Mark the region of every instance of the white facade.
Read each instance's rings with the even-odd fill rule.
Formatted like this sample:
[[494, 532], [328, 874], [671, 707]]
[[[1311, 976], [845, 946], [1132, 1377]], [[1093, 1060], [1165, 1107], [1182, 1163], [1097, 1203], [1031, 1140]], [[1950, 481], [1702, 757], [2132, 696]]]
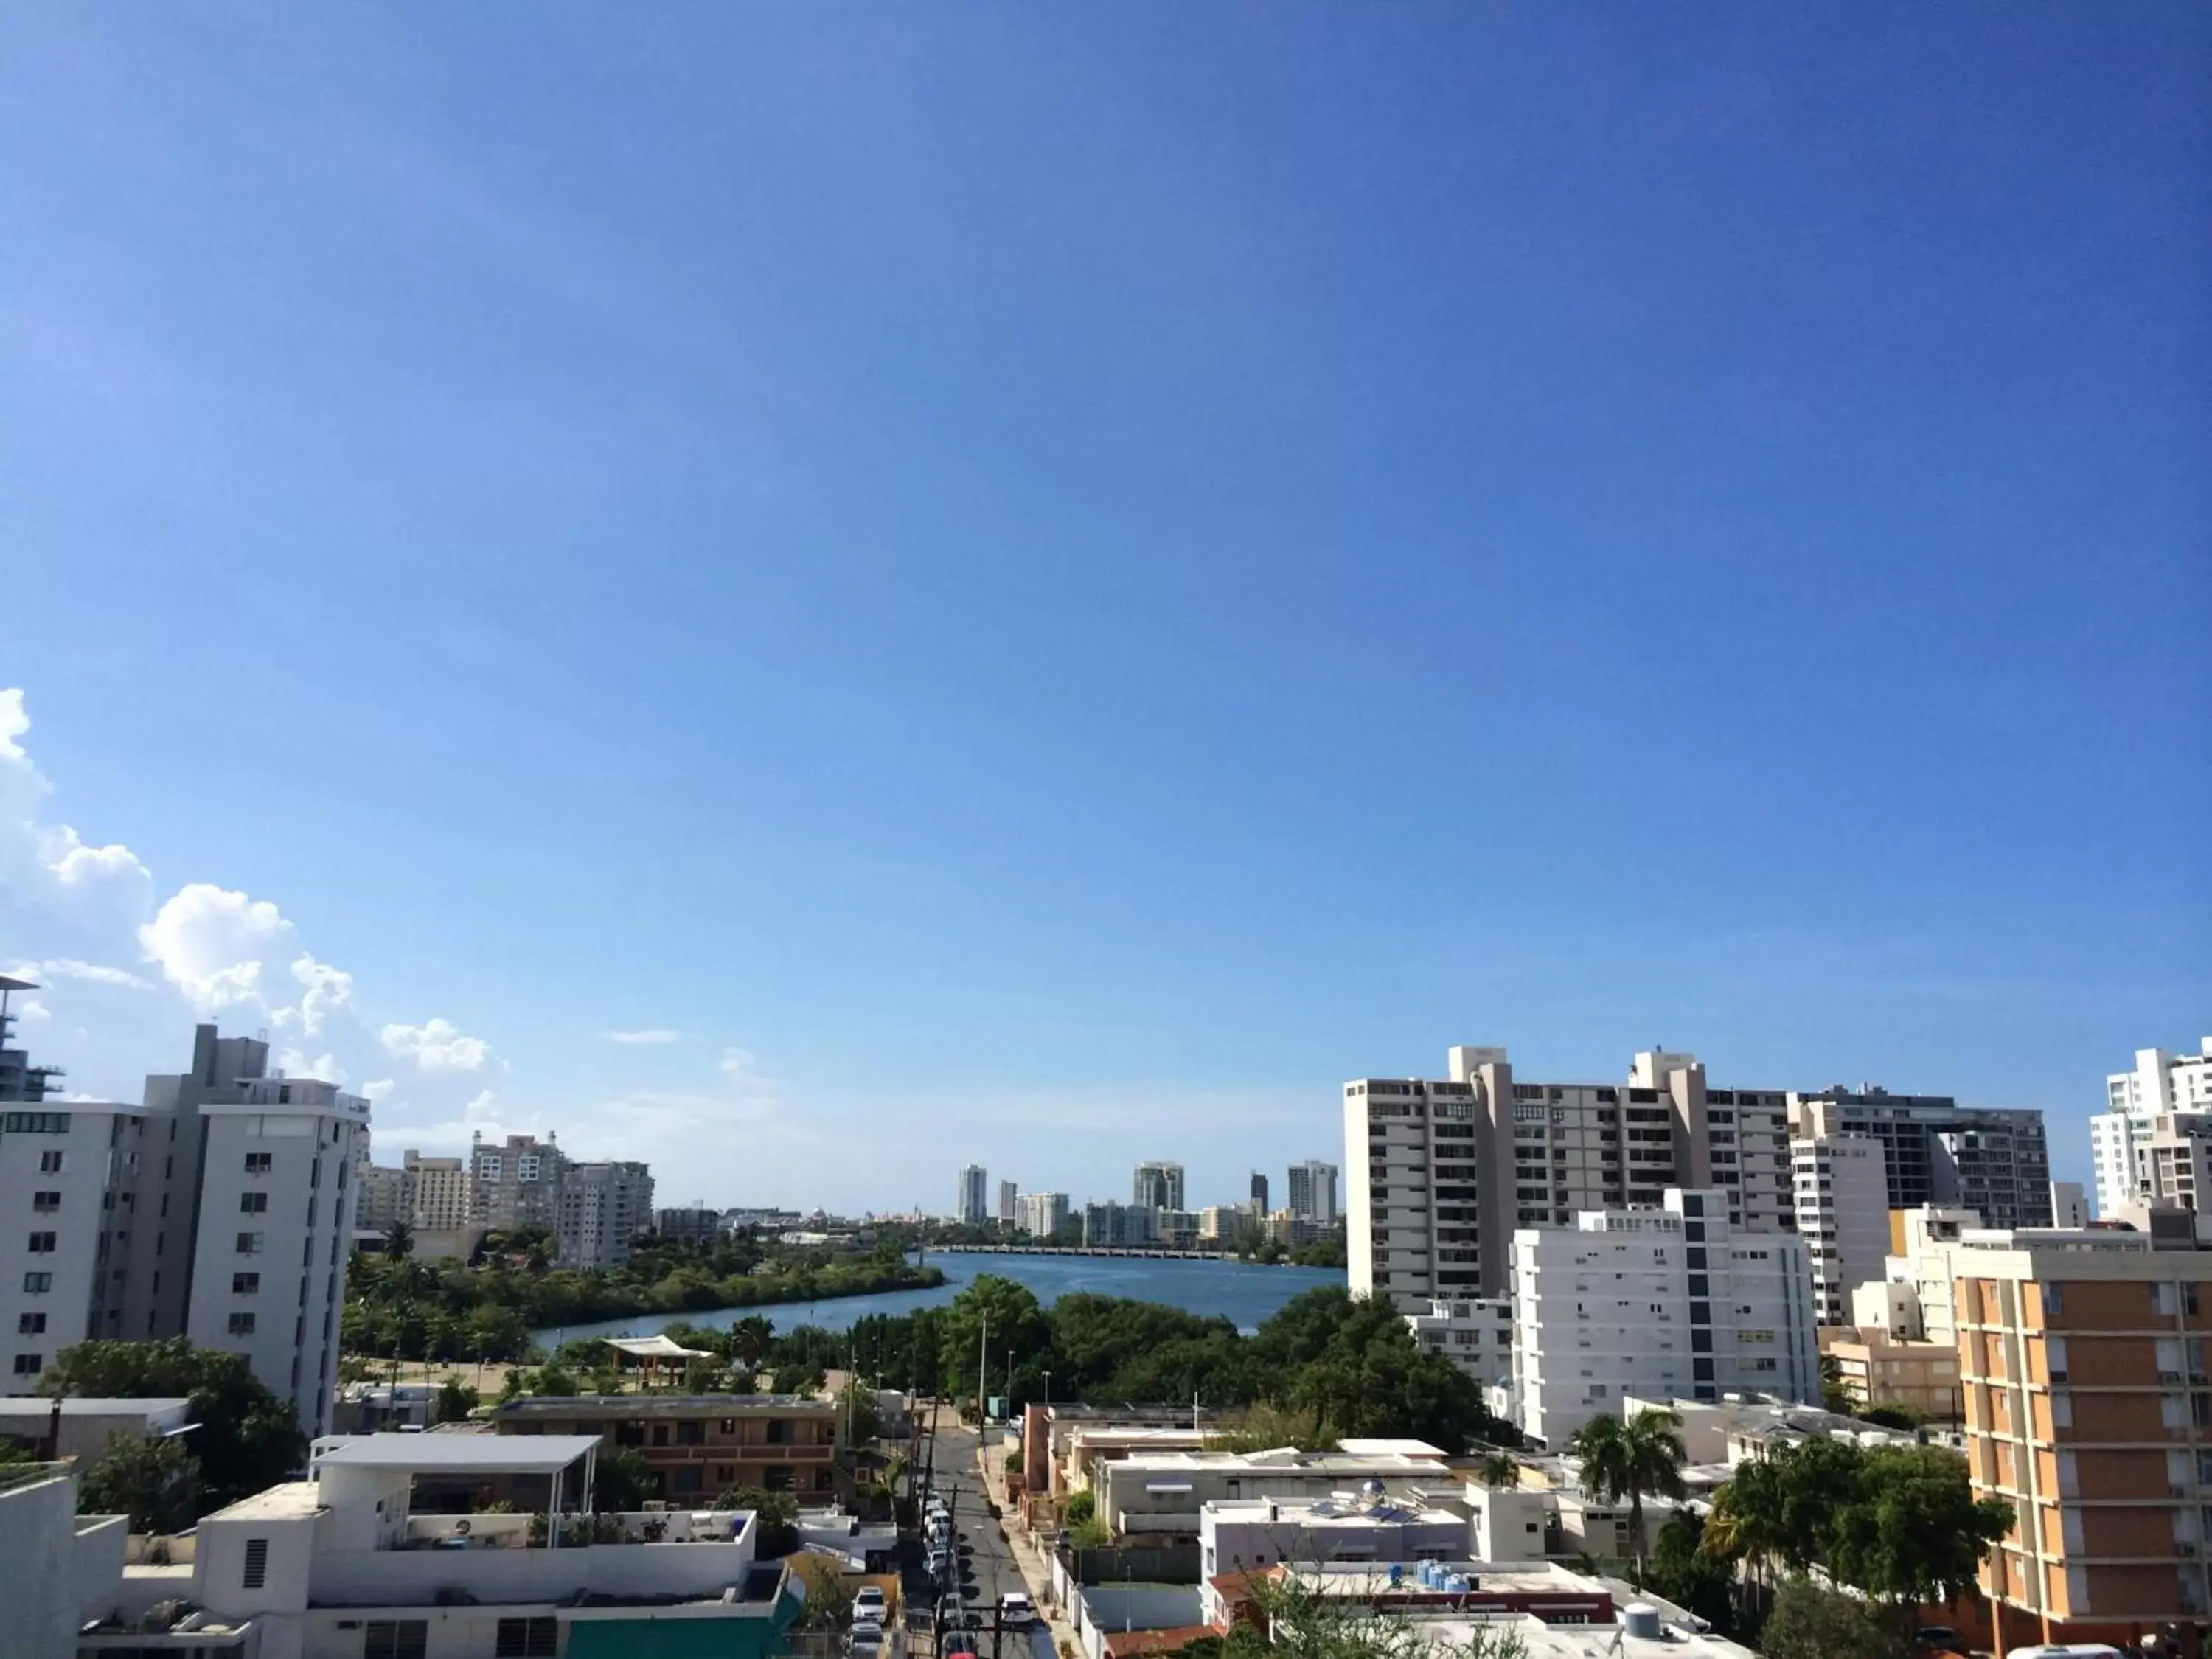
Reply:
[[2094, 1173], [2099, 1216], [2115, 1218], [2124, 1203], [2148, 1193], [2148, 1146], [2157, 1117], [2179, 1112], [2212, 1111], [2212, 1036], [2201, 1039], [2199, 1054], [2179, 1056], [2157, 1048], [2137, 1051], [2130, 1070], [2108, 1075], [2106, 1110], [2090, 1118]]
[[1018, 1182], [1002, 1178], [998, 1184], [998, 1199], [996, 1218], [1003, 1227], [1012, 1228], [1018, 1224], [1020, 1213], [1020, 1196]]
[[1043, 1192], [1022, 1194], [1019, 1202], [1019, 1226], [1036, 1238], [1047, 1238], [1068, 1224], [1071, 1216], [1070, 1199], [1066, 1193]]
[[1313, 1500], [1359, 1491], [1368, 1480], [1382, 1482], [1389, 1492], [1402, 1497], [1431, 1492], [1456, 1493], [1461, 1484], [1440, 1449], [1419, 1441], [1346, 1439], [1333, 1452], [1303, 1452], [1289, 1448], [1252, 1453], [1201, 1451], [1141, 1453], [1097, 1463], [1091, 1471], [1098, 1514], [1116, 1537], [1154, 1542], [1198, 1537], [1202, 1509], [1208, 1504], [1259, 1498]]
[[989, 1218], [987, 1170], [983, 1166], [970, 1164], [960, 1170], [954, 1219], [963, 1224], [984, 1225]]
[[247, 1080], [236, 1103], [202, 1103], [205, 1146], [185, 1334], [198, 1346], [242, 1354], [271, 1391], [294, 1401], [301, 1431], [312, 1437], [326, 1431], [332, 1403], [347, 1261], [350, 1250], [356, 1137], [367, 1133], [369, 1103], [318, 1080], [276, 1078]]
[[1509, 1387], [1512, 1377], [1513, 1319], [1510, 1298], [1437, 1298], [1426, 1312], [1408, 1314], [1405, 1321], [1422, 1349], [1446, 1358], [1485, 1388]]
[[128, 1541], [127, 1517], [76, 1515], [78, 1479], [72, 1464], [55, 1462], [11, 1466], [0, 1470], [0, 1559], [5, 1571], [4, 1618], [0, 1618], [0, 1659], [52, 1659], [80, 1651], [76, 1638], [82, 1624], [104, 1611], [104, 1597], [123, 1572]]
[[1459, 1512], [1418, 1504], [1361, 1498], [1261, 1498], [1206, 1503], [1201, 1507], [1199, 1526], [1201, 1583], [1218, 1576], [1288, 1563], [1400, 1563], [1461, 1559], [1468, 1553], [1468, 1519]]
[[632, 1241], [653, 1227], [654, 1181], [647, 1164], [640, 1161], [572, 1163], [562, 1172], [558, 1239], [560, 1260], [565, 1267], [586, 1269], [618, 1265], [629, 1260]]
[[1884, 1152], [1879, 1141], [1847, 1136], [1797, 1141], [1792, 1148], [1796, 1231], [1807, 1242], [1814, 1280], [1816, 1318], [1823, 1325], [1850, 1324], [1851, 1292], [1857, 1285], [1881, 1279], [1890, 1242]]
[[561, 1200], [568, 1160], [550, 1133], [543, 1143], [532, 1135], [508, 1135], [502, 1145], [486, 1145], [474, 1134], [470, 1156], [471, 1224], [505, 1231], [527, 1226], [542, 1227], [549, 1236], [557, 1236], [561, 1217]]
[[2088, 1225], [2091, 1217], [2087, 1194], [2081, 1182], [2055, 1181], [2051, 1185], [2051, 1199], [2053, 1225], [2061, 1229], [2079, 1229]]
[[47, 1100], [0, 1107], [0, 1352], [8, 1357], [0, 1371], [0, 1393], [28, 1394], [59, 1350], [90, 1337], [120, 1335], [137, 1167], [143, 1147], [143, 1113], [125, 1106]]
[[1727, 1391], [1755, 1391], [1795, 1401], [1819, 1401], [1820, 1384], [1810, 1261], [1804, 1241], [1790, 1234], [1737, 1229], [1728, 1219], [1726, 1194], [1669, 1189], [1663, 1208], [1584, 1212], [1575, 1229], [1530, 1228], [1516, 1233], [1514, 1249], [1515, 1384], [1523, 1432], [1555, 1448], [1591, 1416], [1616, 1413], [1625, 1395], [1716, 1400]]
[[1339, 1215], [1339, 1166], [1321, 1160], [1309, 1160], [1289, 1166], [1285, 1206], [1293, 1218], [1324, 1227], [1334, 1225]]

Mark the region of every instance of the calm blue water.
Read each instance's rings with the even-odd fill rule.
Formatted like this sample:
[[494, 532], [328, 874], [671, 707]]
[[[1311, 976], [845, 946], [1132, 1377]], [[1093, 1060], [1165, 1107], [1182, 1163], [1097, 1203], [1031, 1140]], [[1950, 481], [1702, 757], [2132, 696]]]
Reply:
[[1206, 1316], [1225, 1316], [1249, 1332], [1299, 1293], [1314, 1287], [1346, 1284], [1344, 1270], [1260, 1266], [1233, 1261], [1106, 1257], [932, 1253], [928, 1261], [945, 1272], [948, 1283], [939, 1287], [828, 1300], [673, 1315], [658, 1314], [535, 1332], [534, 1340], [547, 1345], [585, 1337], [644, 1336], [684, 1321], [704, 1328], [722, 1328], [752, 1313], [765, 1314], [779, 1333], [808, 1324], [839, 1331], [869, 1315], [904, 1313], [948, 1302], [978, 1273], [991, 1273], [1022, 1282], [1047, 1305], [1066, 1292], [1085, 1291], [1167, 1304]]

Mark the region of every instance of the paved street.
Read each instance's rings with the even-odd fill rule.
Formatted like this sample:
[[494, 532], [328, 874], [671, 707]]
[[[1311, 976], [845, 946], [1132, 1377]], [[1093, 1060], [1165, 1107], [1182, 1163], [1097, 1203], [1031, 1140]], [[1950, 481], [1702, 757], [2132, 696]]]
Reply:
[[987, 1628], [977, 1635], [981, 1659], [1054, 1659], [1051, 1635], [1041, 1622], [1023, 1632], [1007, 1632], [995, 1647], [988, 1626], [1000, 1595], [1008, 1590], [1029, 1591], [998, 1522], [991, 1517], [978, 1473], [978, 1437], [974, 1430], [956, 1425], [948, 1411], [939, 1431], [935, 1462], [937, 1488], [953, 1505], [954, 1524], [960, 1536], [964, 1572], [961, 1589], [971, 1608], [984, 1617]]

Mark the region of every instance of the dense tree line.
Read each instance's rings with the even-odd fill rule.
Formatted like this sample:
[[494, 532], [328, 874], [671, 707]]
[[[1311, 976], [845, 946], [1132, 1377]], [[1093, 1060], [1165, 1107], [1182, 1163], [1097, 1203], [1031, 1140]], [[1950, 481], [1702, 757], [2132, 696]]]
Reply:
[[520, 1235], [491, 1240], [471, 1262], [424, 1261], [403, 1252], [357, 1257], [349, 1271], [343, 1341], [356, 1354], [435, 1361], [516, 1360], [531, 1348], [531, 1330], [647, 1315], [777, 1304], [932, 1286], [944, 1282], [942, 1271], [908, 1262], [892, 1241], [866, 1255], [766, 1248], [745, 1234], [707, 1243], [644, 1240], [624, 1265], [582, 1272], [561, 1268], [548, 1258], [541, 1238]]
[[1212, 1413], [1267, 1407], [1269, 1429], [1315, 1445], [1347, 1436], [1405, 1436], [1425, 1439], [1455, 1452], [1477, 1441], [1516, 1441], [1512, 1429], [1488, 1416], [1478, 1386], [1444, 1358], [1423, 1352], [1389, 1302], [1352, 1297], [1343, 1288], [1321, 1287], [1297, 1297], [1249, 1337], [1229, 1322], [1155, 1304], [1085, 1293], [1066, 1294], [1048, 1309], [1023, 1285], [988, 1273], [979, 1277], [947, 1305], [901, 1316], [864, 1316], [845, 1333], [805, 1327], [777, 1337], [740, 1322], [729, 1332], [682, 1327], [671, 1331], [678, 1340], [785, 1377], [848, 1367], [885, 1385], [972, 1400], [980, 1377], [987, 1395], [1009, 1395], [1016, 1407], [1045, 1400], [1100, 1402], [1197, 1402]]

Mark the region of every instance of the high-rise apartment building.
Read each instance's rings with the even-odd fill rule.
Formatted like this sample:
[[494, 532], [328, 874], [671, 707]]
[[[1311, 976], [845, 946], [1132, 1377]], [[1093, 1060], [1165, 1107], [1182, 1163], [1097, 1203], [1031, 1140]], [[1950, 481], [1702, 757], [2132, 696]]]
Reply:
[[1048, 1238], [1067, 1226], [1071, 1218], [1070, 1200], [1066, 1194], [1056, 1192], [1041, 1192], [1021, 1195], [1019, 1226], [1034, 1238], [1042, 1239]]
[[1139, 1207], [1158, 1210], [1182, 1211], [1186, 1206], [1184, 1168], [1179, 1162], [1150, 1161], [1137, 1164], [1133, 1176], [1133, 1204]]
[[1997, 1498], [2014, 1508], [2016, 1522], [1982, 1569], [1982, 1585], [1997, 1604], [1999, 1652], [2031, 1642], [2127, 1645], [2165, 1622], [2201, 1620], [2212, 1607], [2206, 1560], [2212, 1528], [2212, 1376], [2205, 1359], [2212, 1332], [2212, 1251], [2154, 1249], [2147, 1234], [2100, 1231], [1974, 1242], [1954, 1252], [1967, 1458], [1977, 1498]]
[[2212, 1112], [2212, 1036], [2202, 1039], [2198, 1054], [2179, 1057], [2160, 1048], [2137, 1050], [2131, 1070], [2108, 1075], [2106, 1110], [2090, 1118], [2094, 1177], [2099, 1216], [2117, 1218], [2122, 1206], [2136, 1198], [2149, 1196], [2148, 1145], [2159, 1118], [2179, 1113]]
[[362, 1232], [384, 1232], [398, 1224], [414, 1227], [414, 1183], [410, 1172], [403, 1167], [380, 1166], [363, 1157], [356, 1163], [356, 1179], [357, 1185], [355, 1225]]
[[2087, 1226], [2091, 1218], [2091, 1213], [2083, 1185], [2078, 1182], [2054, 1181], [2051, 1188], [2051, 1202], [2054, 1227], [2077, 1230]]
[[410, 1182], [411, 1224], [422, 1232], [459, 1232], [468, 1228], [475, 1208], [473, 1179], [468, 1166], [459, 1157], [423, 1157], [412, 1148], [403, 1152], [403, 1169]]
[[1449, 1052], [1449, 1080], [1363, 1079], [1346, 1085], [1347, 1254], [1354, 1293], [1389, 1292], [1410, 1313], [1438, 1298], [1507, 1293], [1513, 1231], [1521, 1226], [1568, 1225], [1581, 1212], [1658, 1204], [1668, 1187], [1723, 1190], [1733, 1224], [1756, 1230], [1788, 1231], [1796, 1218], [1783, 1091], [1707, 1088], [1704, 1066], [1692, 1054], [1640, 1052], [1623, 1085], [1517, 1082], [1504, 1048], [1457, 1047]]
[[1548, 1225], [1520, 1229], [1512, 1240], [1515, 1402], [1523, 1431], [1553, 1449], [1594, 1415], [1619, 1416], [1624, 1396], [1717, 1400], [1726, 1392], [1754, 1391], [1797, 1401], [1820, 1401], [1821, 1387], [1808, 1256], [1804, 1241], [1786, 1231], [1741, 1230], [1729, 1220], [1734, 1196], [1721, 1188], [1701, 1191], [1667, 1190], [1662, 1208], [1613, 1209], [1580, 1214], [1573, 1229]]
[[1271, 1211], [1269, 1178], [1266, 1173], [1255, 1170], [1249, 1176], [1249, 1200], [1252, 1213], [1255, 1218], [1264, 1218]]
[[570, 1163], [562, 1173], [558, 1229], [559, 1258], [564, 1267], [584, 1269], [618, 1265], [629, 1260], [633, 1240], [653, 1228], [654, 1182], [647, 1164], [631, 1161]]
[[983, 1166], [969, 1164], [959, 1171], [954, 1218], [962, 1224], [984, 1225], [989, 1218], [987, 1171]]
[[1859, 1285], [1882, 1279], [1891, 1243], [1883, 1147], [1870, 1138], [1838, 1137], [1796, 1142], [1792, 1151], [1796, 1231], [1806, 1240], [1814, 1281], [1816, 1317], [1821, 1325], [1838, 1326], [1853, 1323], [1852, 1291]]
[[1003, 1179], [998, 1183], [998, 1199], [996, 1218], [1001, 1226], [1011, 1230], [1018, 1222], [1020, 1194], [1018, 1183], [1014, 1181]]
[[1309, 1160], [1290, 1166], [1287, 1185], [1287, 1208], [1294, 1218], [1323, 1227], [1334, 1226], [1339, 1216], [1338, 1185], [1339, 1166], [1321, 1160]]
[[541, 1144], [535, 1136], [510, 1134], [501, 1145], [485, 1145], [479, 1133], [473, 1134], [470, 1157], [473, 1224], [507, 1232], [527, 1226], [542, 1227], [549, 1236], [557, 1236], [561, 1211], [561, 1196], [567, 1159], [551, 1134]]
[[29, 1393], [58, 1351], [88, 1338], [122, 1335], [137, 1164], [143, 1152], [143, 1113], [125, 1106], [40, 1100], [0, 1104], [0, 1393]]
[[663, 1239], [693, 1243], [711, 1243], [721, 1235], [721, 1212], [696, 1203], [687, 1206], [659, 1208], [653, 1212], [653, 1231]]
[[9, 1046], [15, 1018], [9, 1011], [9, 999], [15, 994], [39, 989], [37, 983], [0, 975], [0, 1102], [37, 1102], [46, 1097], [51, 1079], [62, 1074], [59, 1067], [33, 1066], [29, 1062], [27, 1051]]
[[1155, 1223], [1161, 1212], [1149, 1206], [1106, 1201], [1086, 1204], [1082, 1216], [1082, 1243], [1086, 1247], [1149, 1245], [1155, 1241]]
[[1972, 1208], [1993, 1229], [2051, 1225], [2049, 1161], [2043, 1114], [2034, 1109], [1965, 1108], [1948, 1096], [1898, 1095], [1871, 1085], [1856, 1091], [1840, 1088], [1790, 1096], [1790, 1125], [1800, 1140], [1847, 1136], [1877, 1139], [1884, 1147], [1889, 1208], [1907, 1209], [1930, 1205]]
[[327, 1083], [280, 1075], [239, 1079], [231, 1101], [202, 1101], [198, 1110], [205, 1127], [185, 1334], [198, 1346], [242, 1353], [259, 1378], [294, 1403], [302, 1431], [311, 1437], [327, 1431], [334, 1389], [348, 1255], [350, 1249], [356, 1137], [367, 1133], [369, 1103]]

